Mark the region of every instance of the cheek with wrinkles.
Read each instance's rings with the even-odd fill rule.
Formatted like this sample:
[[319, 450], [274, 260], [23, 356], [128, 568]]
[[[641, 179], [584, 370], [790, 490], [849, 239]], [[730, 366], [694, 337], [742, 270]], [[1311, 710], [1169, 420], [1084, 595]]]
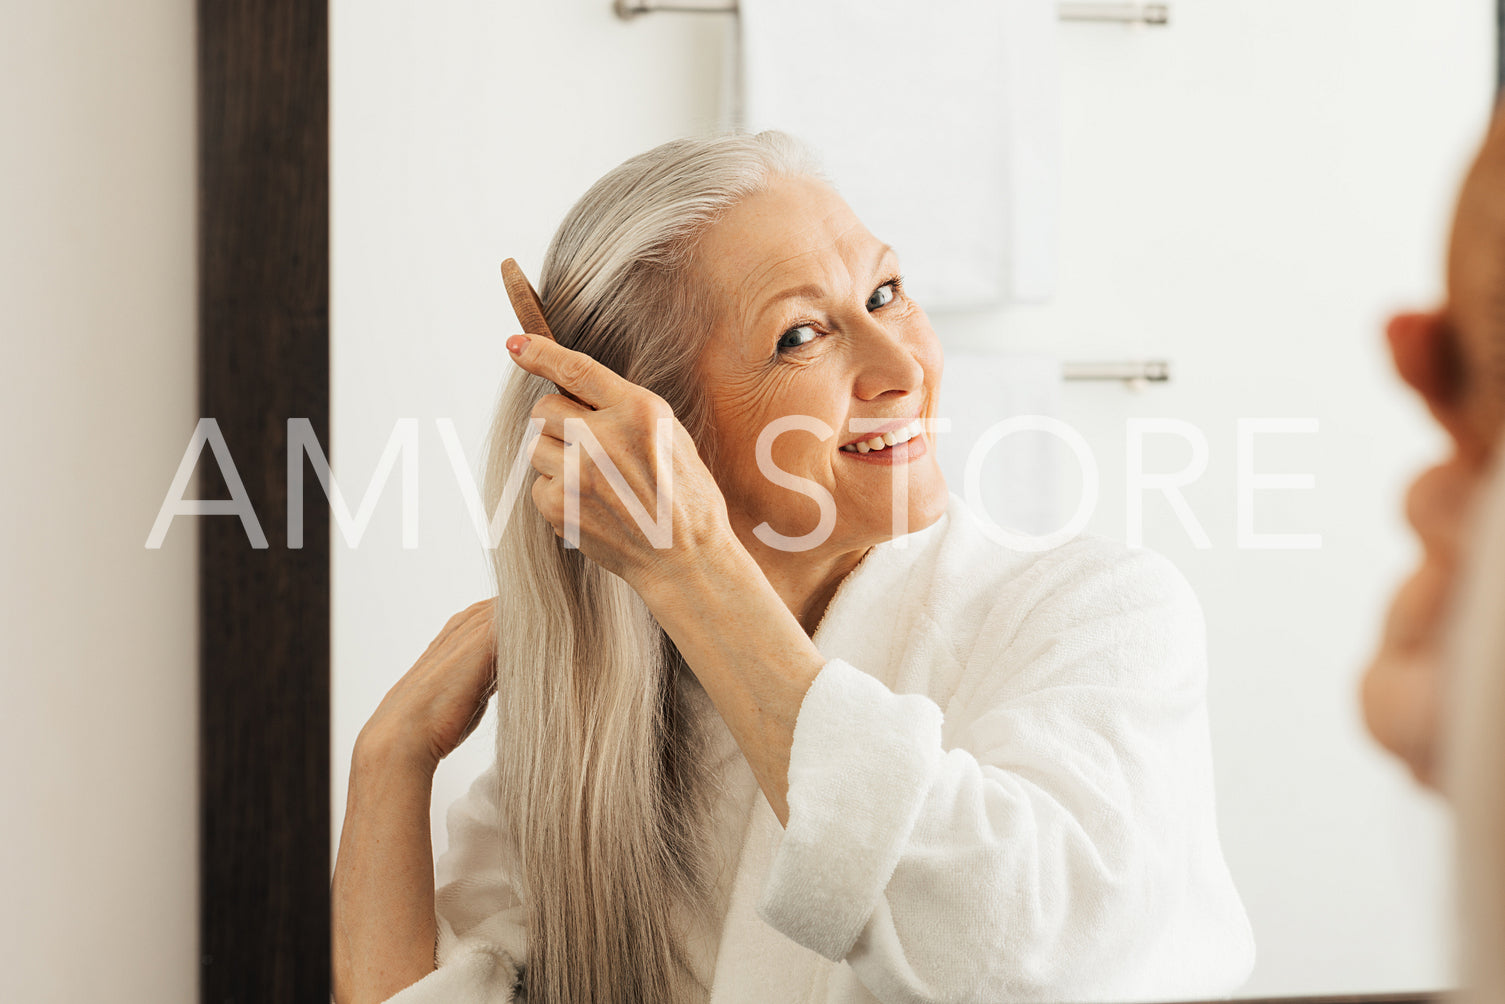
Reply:
[[791, 414], [811, 414], [830, 424], [831, 416], [822, 414], [811, 406], [812, 395], [802, 392], [797, 370], [782, 368], [772, 372], [719, 375], [711, 381], [717, 429], [724, 443], [744, 443], [749, 449], [754, 446], [764, 427], [775, 420]]
[[828, 473], [831, 465], [831, 451], [837, 448], [839, 440], [834, 438], [821, 440], [815, 434], [801, 430], [793, 430], [783, 436], [774, 444], [773, 457], [774, 463], [780, 470], [830, 486], [831, 480]]
[[830, 478], [830, 452], [837, 447], [842, 430], [836, 427], [840, 419], [810, 398], [772, 393], [749, 394], [733, 399], [717, 395], [717, 426], [727, 446], [721, 452], [721, 469], [716, 472], [718, 482], [739, 496], [767, 493], [770, 479], [758, 468], [756, 446], [758, 438], [766, 425], [787, 414], [812, 415], [833, 428], [835, 437], [822, 440], [816, 434], [800, 429], [792, 429], [779, 435], [772, 444], [771, 460], [780, 471], [828, 483]]

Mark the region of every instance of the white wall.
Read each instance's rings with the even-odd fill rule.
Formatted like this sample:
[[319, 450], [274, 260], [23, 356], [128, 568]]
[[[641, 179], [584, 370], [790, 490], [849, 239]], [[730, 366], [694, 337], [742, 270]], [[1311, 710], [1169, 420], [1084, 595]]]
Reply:
[[0, 504], [7, 545], [0, 566], [0, 877], [6, 907], [0, 914], [0, 1001], [193, 1001], [197, 995], [196, 725], [196, 530], [189, 519], [175, 525], [160, 551], [143, 545], [196, 419], [194, 7], [184, 0], [134, 3], [4, 4], [0, 40], [0, 137], [0, 409], [5, 431], [5, 485]]
[[[1054, 352], [1067, 359], [1170, 357], [1175, 380], [1137, 396], [1113, 385], [1067, 387], [1062, 412], [1094, 444], [1104, 489], [1091, 529], [1124, 537], [1124, 424], [1129, 416], [1173, 416], [1199, 425], [1210, 439], [1209, 471], [1185, 493], [1215, 546], [1196, 551], [1162, 499], [1145, 499], [1145, 542], [1174, 558], [1198, 588], [1209, 620], [1214, 738], [1225, 849], [1255, 924], [1261, 955], [1248, 995], [1375, 991], [1444, 986], [1449, 980], [1446, 814], [1367, 741], [1357, 716], [1356, 685], [1391, 587], [1414, 553], [1399, 515], [1401, 487], [1441, 443], [1389, 372], [1379, 327], [1387, 310], [1440, 296], [1443, 239], [1454, 190], [1490, 107], [1494, 6], [1486, 0], [1177, 0], [1168, 30], [1063, 25], [1065, 142], [1062, 286], [1051, 306], [932, 317], [947, 347]], [[516, 329], [495, 266], [513, 255], [535, 276], [547, 240], [568, 206], [605, 170], [660, 141], [715, 125], [726, 18], [661, 13], [624, 25], [604, 0], [333, 4], [333, 430], [336, 472], [348, 495], [360, 497], [397, 418], [421, 420], [421, 546], [401, 550], [398, 492], [387, 490], [358, 549], [334, 541], [335, 817], [341, 816], [350, 746], [366, 716], [452, 613], [488, 593], [487, 572], [433, 422], [453, 418], [473, 469], [507, 360], [501, 340]], [[1316, 474], [1314, 491], [1258, 495], [1257, 530], [1322, 533], [1320, 551], [1253, 551], [1236, 547], [1235, 421], [1241, 417], [1316, 417], [1320, 433], [1260, 440], [1258, 470]], [[490, 757], [490, 724], [442, 767], [436, 790], [435, 841], [443, 846], [442, 810]], [[1184, 444], [1151, 441], [1146, 469], [1173, 472], [1187, 459]]]

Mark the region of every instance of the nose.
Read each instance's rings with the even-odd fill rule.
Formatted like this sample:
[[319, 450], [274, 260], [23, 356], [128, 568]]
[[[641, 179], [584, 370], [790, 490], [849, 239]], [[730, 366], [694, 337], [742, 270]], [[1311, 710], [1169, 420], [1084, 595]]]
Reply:
[[917, 392], [923, 387], [926, 373], [920, 349], [903, 329], [890, 329], [869, 314], [856, 341], [858, 356], [855, 369], [854, 395], [861, 400], [875, 400], [888, 396], [894, 398]]

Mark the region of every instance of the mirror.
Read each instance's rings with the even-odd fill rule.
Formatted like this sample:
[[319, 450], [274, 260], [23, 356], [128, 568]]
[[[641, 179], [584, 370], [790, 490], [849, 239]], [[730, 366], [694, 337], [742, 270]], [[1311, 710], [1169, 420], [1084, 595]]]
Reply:
[[[1413, 553], [1398, 501], [1407, 478], [1440, 450], [1440, 439], [1390, 372], [1380, 328], [1389, 310], [1437, 300], [1451, 200], [1488, 117], [1495, 85], [1496, 7], [1482, 0], [1440, 5], [1392, 0], [1364, 7], [1278, 0], [1178, 1], [1166, 28], [1063, 23], [1059, 34], [1063, 121], [1058, 289], [1048, 304], [930, 313], [946, 352], [1049, 357], [1066, 364], [1169, 359], [1170, 380], [1137, 387], [1115, 380], [1065, 380], [1054, 405], [1093, 449], [1101, 487], [1086, 529], [1119, 540], [1134, 534], [1173, 561], [1195, 588], [1207, 619], [1210, 715], [1222, 849], [1253, 925], [1259, 958], [1240, 998], [1408, 999], [1452, 986], [1447, 811], [1370, 742], [1359, 719], [1356, 684], [1390, 593]], [[244, 779], [254, 744], [215, 730], [211, 708], [232, 720], [255, 700], [301, 726], [328, 712], [330, 746], [294, 754], [304, 778], [328, 770], [327, 830], [301, 830], [307, 863], [282, 873], [313, 881], [338, 835], [352, 744], [366, 717], [452, 614], [489, 593], [489, 578], [461, 485], [477, 475], [490, 410], [510, 365], [502, 338], [516, 330], [495, 266], [513, 256], [537, 282], [544, 246], [571, 203], [604, 171], [664, 140], [717, 127], [732, 18], [662, 12], [624, 23], [603, 0], [541, 5], [502, 0], [485, 5], [331, 4], [328, 25], [328, 428], [315, 415], [319, 369], [288, 370], [296, 346], [260, 371], [268, 386], [292, 386], [283, 415], [310, 414], [351, 514], [373, 492], [356, 547], [344, 540], [312, 478], [305, 488], [305, 551], [281, 554], [287, 637], [316, 648], [327, 624], [331, 689], [304, 673], [297, 709], [253, 686], [216, 705], [226, 663], [211, 671], [210, 625], [225, 611], [206, 596], [206, 773]], [[322, 26], [269, 1], [287, 32], [258, 49], [205, 10], [204, 43], [205, 90], [306, 85], [309, 101], [281, 106], [308, 141], [274, 154], [291, 159], [318, 146]], [[433, 820], [436, 853], [445, 846], [444, 811], [492, 756], [490, 719], [436, 776]], [[309, 230], [291, 230], [261, 246], [289, 276], [319, 269]], [[390, 443], [416, 443], [415, 547], [404, 546], [404, 513]], [[265, 321], [297, 332], [319, 327], [286, 303], [265, 307]], [[229, 835], [237, 824], [206, 789], [206, 835]], [[267, 491], [282, 485], [280, 442], [268, 445]], [[237, 180], [206, 183], [206, 221]], [[328, 554], [328, 622], [317, 604], [320, 555]], [[234, 210], [265, 227], [273, 202]], [[206, 269], [206, 291], [246, 279]], [[1062, 465], [1061, 493], [1073, 500], [1083, 483]], [[277, 850], [239, 847], [277, 871]], [[234, 405], [236, 389], [219, 381], [219, 407], [218, 415]], [[218, 922], [206, 885], [206, 945]], [[318, 913], [303, 934], [327, 948]], [[205, 880], [216, 871], [214, 841], [206, 845]], [[229, 972], [230, 948], [206, 971]], [[1142, 452], [1131, 465], [1128, 444], [1137, 429]], [[245, 560], [221, 549], [217, 568]]]

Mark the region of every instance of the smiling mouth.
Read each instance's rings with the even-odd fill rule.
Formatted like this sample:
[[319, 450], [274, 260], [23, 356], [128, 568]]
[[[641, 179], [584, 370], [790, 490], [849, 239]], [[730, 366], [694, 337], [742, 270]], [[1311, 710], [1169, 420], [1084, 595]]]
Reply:
[[878, 451], [907, 442], [923, 432], [923, 419], [917, 419], [895, 430], [872, 436], [868, 439], [840, 447], [843, 452], [864, 454]]

